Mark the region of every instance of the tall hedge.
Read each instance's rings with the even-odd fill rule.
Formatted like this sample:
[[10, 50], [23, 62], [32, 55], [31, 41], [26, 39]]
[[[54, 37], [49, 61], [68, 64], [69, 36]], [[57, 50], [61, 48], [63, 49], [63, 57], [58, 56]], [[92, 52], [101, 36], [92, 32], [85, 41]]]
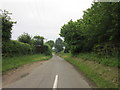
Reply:
[[52, 50], [49, 45], [45, 45], [41, 46], [34, 46], [34, 53], [39, 53], [47, 55], [52, 55]]
[[45, 45], [43, 46], [44, 52], [42, 52], [46, 55], [52, 55], [52, 50], [50, 46], [49, 45]]
[[6, 56], [22, 55], [24, 55], [33, 53], [33, 47], [31, 45], [17, 41], [13, 40], [11, 40], [7, 42], [3, 42], [3, 47], [2, 45], [3, 50], [2, 48], [3, 56], [7, 57]]

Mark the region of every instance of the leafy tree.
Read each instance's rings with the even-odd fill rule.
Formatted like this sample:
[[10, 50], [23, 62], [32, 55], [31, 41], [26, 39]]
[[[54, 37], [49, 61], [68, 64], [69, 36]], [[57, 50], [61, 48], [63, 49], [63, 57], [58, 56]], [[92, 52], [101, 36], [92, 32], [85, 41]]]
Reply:
[[40, 36], [36, 35], [38, 36], [34, 36], [32, 40], [33, 41], [34, 51], [36, 53], [44, 53], [44, 48], [45, 50], [44, 45], [44, 37]]
[[57, 38], [59, 39], [56, 39], [54, 46], [55, 48], [55, 52], [61, 52], [63, 49], [64, 44], [63, 46], [63, 40], [61, 38]]
[[41, 48], [43, 49], [43, 54], [48, 55], [52, 55], [52, 50], [50, 46], [49, 45], [45, 45]]
[[64, 42], [66, 43], [70, 50], [72, 54], [74, 54], [82, 52], [91, 52], [95, 50], [95, 52], [102, 52], [102, 55], [111, 55], [118, 52], [119, 54], [120, 48], [120, 37], [119, 39], [120, 33], [120, 22], [119, 18], [120, 14], [119, 15], [120, 7], [120, 2], [107, 2], [109, 3], [101, 2], [94, 2], [96, 3], [92, 4], [91, 8], [88, 8], [85, 12], [84, 10], [84, 14], [82, 18], [75, 21], [70, 20], [68, 23], [63, 25], [61, 29], [60, 36], [64, 38]]
[[68, 23], [69, 24], [65, 24], [61, 29], [61, 33], [59, 34], [63, 37], [64, 37], [65, 42], [66, 42], [69, 47], [71, 51], [71, 53], [75, 54], [73, 53], [79, 53], [82, 49], [82, 43], [81, 43], [84, 38], [82, 35], [82, 33], [80, 29], [78, 29], [79, 24], [77, 22], [73, 22], [71, 19]]
[[0, 10], [1, 11], [0, 15], [0, 19], [2, 19], [2, 24], [0, 24], [1, 25], [3, 26], [1, 26], [0, 27], [2, 27], [2, 41], [5, 41], [6, 42], [10, 40], [11, 36], [11, 31], [14, 23], [15, 24], [17, 22], [12, 21], [11, 17], [8, 15], [10, 15], [12, 14], [5, 10]]
[[64, 53], [69, 53], [70, 51], [69, 45], [66, 45], [68, 44], [64, 42], [65, 50], [64, 48]]
[[32, 44], [32, 40], [30, 35], [28, 33], [24, 33], [18, 37], [18, 41], [29, 44]]
[[44, 42], [44, 37], [40, 36], [34, 36], [33, 39], [34, 41], [34, 45], [38, 46], [36, 45], [40, 46], [43, 46]]
[[54, 45], [54, 41], [52, 40], [50, 40], [45, 43], [48, 44], [51, 48], [52, 49]]
[[[1, 35], [2, 35], [2, 55], [5, 55], [5, 51], [6, 52], [8, 48], [6, 47], [9, 47], [9, 44], [5, 44], [7, 43], [11, 42], [10, 41], [12, 28], [13, 26], [16, 22], [12, 21], [11, 16], [10, 18], [11, 13], [7, 12], [9, 11], [3, 10], [0, 9], [0, 33], [2, 33], [2, 34], [0, 34]], [[1, 44], [0, 42], [0, 46], [1, 48]], [[1, 31], [2, 29], [2, 32]]]

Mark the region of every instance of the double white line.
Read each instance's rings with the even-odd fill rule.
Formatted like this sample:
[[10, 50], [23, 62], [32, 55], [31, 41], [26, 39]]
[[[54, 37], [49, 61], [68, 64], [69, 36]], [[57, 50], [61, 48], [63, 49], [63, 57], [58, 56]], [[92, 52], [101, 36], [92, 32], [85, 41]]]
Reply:
[[58, 75], [56, 75], [55, 78], [53, 86], [53, 90], [56, 90], [58, 83]]

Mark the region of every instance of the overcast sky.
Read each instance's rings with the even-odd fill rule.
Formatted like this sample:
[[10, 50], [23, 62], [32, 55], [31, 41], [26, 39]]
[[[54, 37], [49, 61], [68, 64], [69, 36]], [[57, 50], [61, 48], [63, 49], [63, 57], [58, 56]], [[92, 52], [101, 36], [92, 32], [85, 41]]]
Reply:
[[62, 26], [70, 20], [76, 20], [81, 18], [83, 14], [83, 11], [90, 7], [93, 0], [0, 0], [0, 7], [1, 9], [5, 9], [14, 14], [11, 16], [14, 21], [17, 21], [17, 24], [14, 25], [12, 32], [12, 39], [18, 39], [16, 38], [24, 32], [28, 33], [33, 36], [36, 35], [44, 36], [47, 40], [54, 40], [59, 37], [60, 37], [59, 35], [61, 26]]

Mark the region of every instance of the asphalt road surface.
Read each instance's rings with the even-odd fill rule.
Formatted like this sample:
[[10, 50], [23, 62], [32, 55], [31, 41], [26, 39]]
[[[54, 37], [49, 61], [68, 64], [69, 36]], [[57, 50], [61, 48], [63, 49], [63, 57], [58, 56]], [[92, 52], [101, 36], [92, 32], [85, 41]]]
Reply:
[[59, 57], [60, 56], [53, 55], [53, 56], [50, 60], [39, 66], [30, 73], [30, 74], [23, 78], [4, 87], [5, 88], [91, 88], [87, 81], [83, 78], [83, 76], [73, 67], [75, 66], [73, 66], [66, 61]]

